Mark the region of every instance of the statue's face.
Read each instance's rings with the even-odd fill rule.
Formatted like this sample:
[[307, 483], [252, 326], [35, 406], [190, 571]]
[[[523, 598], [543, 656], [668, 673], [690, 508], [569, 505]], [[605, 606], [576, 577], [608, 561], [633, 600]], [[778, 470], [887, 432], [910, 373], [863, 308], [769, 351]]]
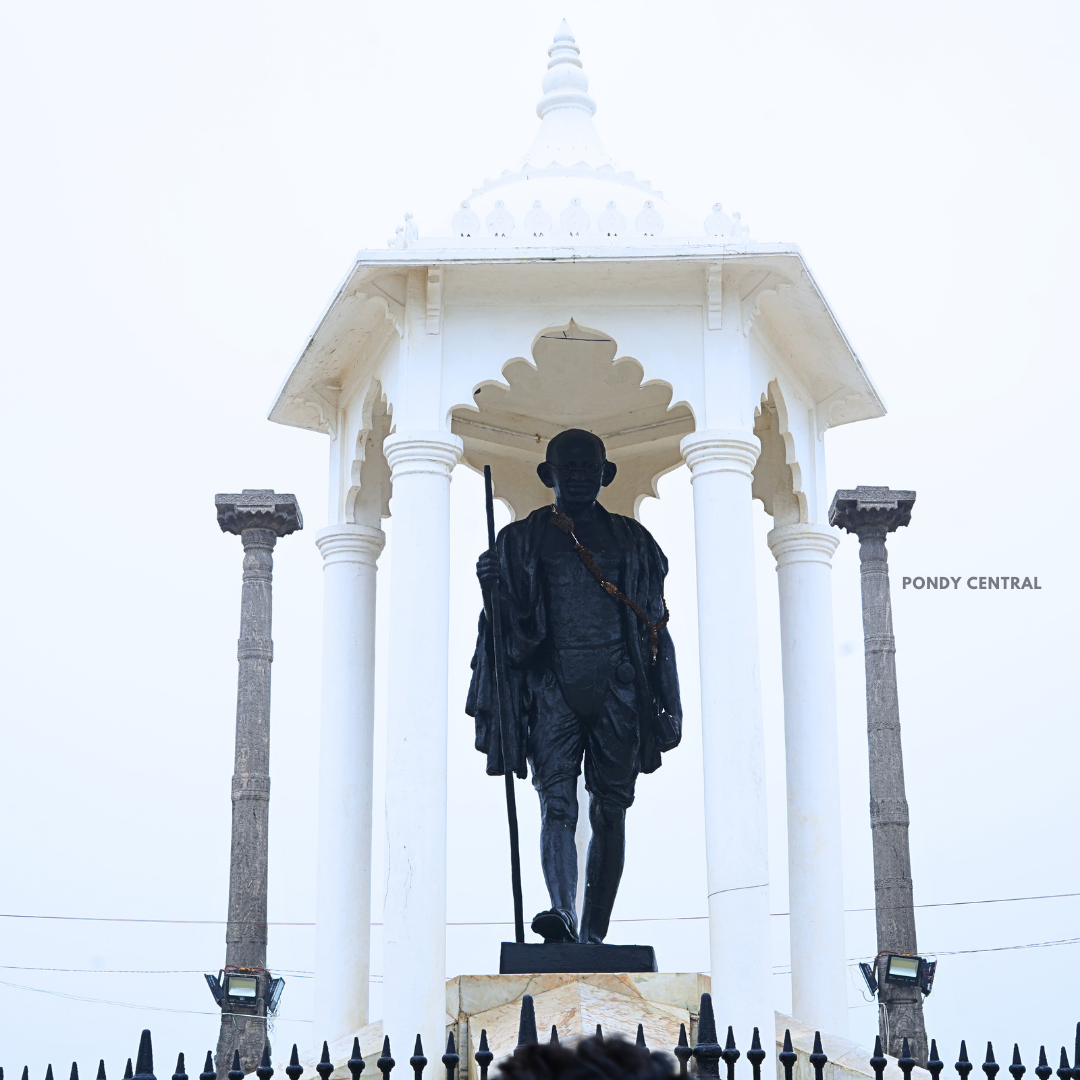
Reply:
[[556, 502], [563, 506], [587, 507], [595, 501], [601, 488], [611, 483], [616, 473], [616, 466], [607, 460], [602, 446], [596, 438], [585, 432], [570, 431], [558, 436], [549, 447], [547, 458], [538, 468], [538, 474], [545, 485], [554, 489]]

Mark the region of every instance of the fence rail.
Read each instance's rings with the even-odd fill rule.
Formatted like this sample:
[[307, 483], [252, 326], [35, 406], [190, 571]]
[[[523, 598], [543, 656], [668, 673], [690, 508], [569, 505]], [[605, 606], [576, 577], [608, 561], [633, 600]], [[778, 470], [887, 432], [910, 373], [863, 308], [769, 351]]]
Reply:
[[[679, 1042], [671, 1050], [675, 1063], [662, 1051], [651, 1050], [646, 1044], [642, 1025], [638, 1023], [636, 1045], [639, 1052], [658, 1064], [667, 1061], [671, 1078], [693, 1075], [719, 1078], [721, 1060], [726, 1068], [726, 1080], [736, 1080], [736, 1064], [743, 1055], [737, 1045], [732, 1027], [728, 1027], [723, 1047], [718, 1040], [711, 996], [707, 992], [701, 996], [696, 1045], [689, 1046], [685, 1024], [680, 1024]], [[1056, 1073], [1057, 1080], [1080, 1080], [1080, 1022], [1076, 1028], [1072, 1065], [1066, 1047], [1061, 1045], [1059, 1066], [1055, 1071], [1048, 1062], [1045, 1046], [1040, 1046], [1038, 1065], [1033, 1070], [1038, 1080], [1048, 1080]], [[938, 1080], [946, 1064], [940, 1059], [936, 1040], [931, 1040], [929, 1059], [923, 1064], [911, 1057], [907, 1038], [896, 1062], [905, 1080], [922, 1064], [934, 1080]], [[123, 1080], [155, 1080], [151, 1031], [142, 1031], [134, 1072], [129, 1058]], [[525, 994], [522, 1000], [516, 1053], [539, 1042], [532, 995]], [[759, 1029], [754, 1027], [750, 1047], [744, 1055], [751, 1071], [751, 1080], [759, 1080], [767, 1051], [762, 1047]], [[481, 1080], [486, 1080], [495, 1057], [488, 1044], [486, 1030], [482, 1030], [474, 1057]], [[451, 1031], [441, 1061], [447, 1080], [457, 1080], [461, 1060]], [[793, 1049], [790, 1031], [786, 1031], [783, 1045], [776, 1057], [786, 1080], [791, 1080], [798, 1055]], [[816, 1080], [824, 1080], [824, 1070], [829, 1060], [822, 1048], [821, 1033], [816, 1031], [813, 1050], [807, 1057]], [[417, 1080], [422, 1080], [429, 1064], [418, 1033], [408, 1064]], [[374, 1063], [385, 1080], [399, 1064], [392, 1055], [389, 1037], [384, 1038], [381, 1056]], [[878, 1080], [882, 1080], [889, 1060], [883, 1053], [880, 1035], [867, 1062]], [[959, 1054], [953, 1068], [961, 1080], [967, 1080], [975, 1067], [968, 1054], [965, 1040], [961, 1040]], [[351, 1057], [346, 1063], [353, 1080], [359, 1080], [367, 1066], [355, 1037]], [[985, 1059], [980, 1067], [987, 1080], [995, 1080], [1002, 1066], [995, 1059], [992, 1043], [987, 1043]], [[253, 1074], [260, 1080], [272, 1080], [274, 1074], [268, 1042]], [[331, 1061], [327, 1042], [323, 1043], [321, 1061], [314, 1067], [321, 1080], [329, 1080], [336, 1067]], [[306, 1069], [299, 1062], [297, 1045], [293, 1043], [290, 1061], [284, 1070], [289, 1080], [299, 1080]], [[1013, 1080], [1022, 1080], [1028, 1068], [1022, 1062], [1018, 1044], [1014, 1044], [1009, 1072]], [[245, 1080], [238, 1049], [233, 1052], [232, 1066], [226, 1074], [227, 1080]], [[218, 1074], [209, 1050], [199, 1080], [217, 1080]], [[171, 1080], [190, 1080], [185, 1069], [185, 1055], [180, 1053]], [[107, 1080], [104, 1060], [100, 1060], [95, 1080]], [[69, 1080], [79, 1080], [78, 1064], [73, 1061]], [[548, 1041], [556, 1045], [560, 1040], [554, 1024]], [[44, 1080], [54, 1080], [52, 1064], [48, 1065]], [[592, 1039], [605, 1039], [599, 1023]], [[24, 1065], [21, 1080], [30, 1080], [28, 1067]], [[0, 1067], [0, 1080], [4, 1080], [4, 1070]]]

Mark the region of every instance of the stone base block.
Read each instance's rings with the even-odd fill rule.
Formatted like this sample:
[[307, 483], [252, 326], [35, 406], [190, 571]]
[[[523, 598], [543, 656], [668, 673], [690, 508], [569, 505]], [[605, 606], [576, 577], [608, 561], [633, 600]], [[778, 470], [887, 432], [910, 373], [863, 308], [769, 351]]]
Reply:
[[634, 973], [657, 972], [657, 965], [653, 947], [637, 945], [561, 943], [529, 943], [503, 942], [501, 946], [500, 974], [599, 973]]

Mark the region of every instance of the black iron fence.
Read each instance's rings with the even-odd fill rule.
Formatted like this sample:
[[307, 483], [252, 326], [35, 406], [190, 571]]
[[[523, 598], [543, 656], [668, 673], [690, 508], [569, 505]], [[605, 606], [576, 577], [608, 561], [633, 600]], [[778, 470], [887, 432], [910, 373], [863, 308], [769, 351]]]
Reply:
[[[676, 1060], [672, 1063], [665, 1052], [649, 1049], [641, 1023], [637, 1026], [636, 1049], [673, 1077], [687, 1077], [691, 1072], [704, 1077], [720, 1077], [720, 1061], [724, 1062], [727, 1080], [736, 1080], [736, 1066], [743, 1053], [737, 1046], [733, 1030], [729, 1025], [723, 1047], [718, 1041], [711, 997], [707, 992], [701, 998], [695, 1046], [688, 1045], [686, 1026], [681, 1024], [678, 1042], [670, 1051]], [[1076, 1028], [1072, 1065], [1065, 1045], [1060, 1048], [1060, 1065], [1055, 1071], [1048, 1062], [1045, 1046], [1040, 1047], [1038, 1064], [1033, 1070], [1038, 1080], [1048, 1080], [1056, 1073], [1057, 1080], [1080, 1080], [1080, 1022]], [[155, 1080], [151, 1032], [143, 1030], [133, 1075], [131, 1058], [127, 1062], [123, 1080]], [[946, 1064], [939, 1056], [936, 1040], [931, 1040], [930, 1058], [919, 1064], [909, 1053], [908, 1040], [904, 1038], [902, 1054], [895, 1062], [907, 1080], [921, 1063], [934, 1079], [938, 1080]], [[532, 995], [523, 996], [516, 1053], [539, 1043]], [[758, 1028], [754, 1028], [750, 1047], [744, 1055], [751, 1071], [751, 1080], [761, 1080], [761, 1067], [767, 1055]], [[474, 1056], [480, 1080], [486, 1080], [494, 1059], [486, 1034], [482, 1029]], [[441, 1061], [447, 1080], [457, 1080], [462, 1063], [451, 1031]], [[783, 1046], [777, 1056], [785, 1080], [792, 1080], [798, 1056], [792, 1045], [790, 1031], [786, 1031]], [[829, 1060], [822, 1048], [820, 1031], [815, 1033], [814, 1048], [807, 1058], [817, 1080], [824, 1080], [824, 1070]], [[422, 1080], [429, 1064], [418, 1033], [408, 1064], [416, 1080]], [[389, 1037], [384, 1038], [381, 1056], [374, 1063], [385, 1080], [399, 1064], [392, 1055]], [[367, 1067], [358, 1040], [354, 1038], [352, 1054], [346, 1064], [353, 1080], [358, 1080]], [[882, 1080], [889, 1061], [882, 1052], [880, 1035], [868, 1063], [877, 1080]], [[995, 1080], [1002, 1066], [995, 1059], [992, 1043], [988, 1042], [984, 1061], [979, 1065], [987, 1080]], [[961, 1080], [967, 1080], [974, 1067], [963, 1039], [954, 1068]], [[274, 1074], [268, 1043], [253, 1074], [260, 1080], [272, 1080]], [[305, 1071], [294, 1043], [285, 1073], [290, 1080], [299, 1080]], [[314, 1067], [321, 1080], [329, 1080], [335, 1069], [324, 1041], [321, 1059]], [[1022, 1080], [1028, 1068], [1022, 1062], [1018, 1044], [1014, 1044], [1009, 1072], [1013, 1080]], [[226, 1074], [227, 1080], [245, 1080], [238, 1050], [234, 1052], [232, 1066]], [[217, 1080], [218, 1074], [209, 1050], [199, 1080]], [[185, 1055], [180, 1053], [171, 1080], [190, 1080], [185, 1069]], [[103, 1059], [98, 1066], [96, 1080], [107, 1080]], [[70, 1080], [79, 1080], [78, 1064], [72, 1062]], [[548, 1042], [559, 1043], [558, 1030], [553, 1025]], [[593, 1039], [604, 1040], [604, 1033], [598, 1023]], [[54, 1080], [53, 1067], [49, 1063], [44, 1080]], [[29, 1080], [29, 1069], [23, 1066], [21, 1080]], [[0, 1080], [4, 1080], [4, 1070], [0, 1067]]]

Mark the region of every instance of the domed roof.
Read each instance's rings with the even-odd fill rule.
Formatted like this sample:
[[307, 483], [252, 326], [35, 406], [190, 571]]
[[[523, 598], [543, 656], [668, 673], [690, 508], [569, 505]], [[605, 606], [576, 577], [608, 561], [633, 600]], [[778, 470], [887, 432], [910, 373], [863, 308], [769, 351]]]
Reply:
[[[520, 167], [476, 187], [439, 231], [439, 242], [496, 244], [517, 247], [564, 245], [614, 246], [662, 243], [669, 246], [678, 237], [692, 243], [745, 244], [747, 232], [737, 216], [728, 217], [716, 203], [707, 217], [688, 214], [668, 202], [648, 181], [639, 179], [631, 172], [618, 170], [603, 147], [592, 121], [597, 106], [588, 92], [589, 83], [580, 58], [580, 50], [567, 22], [563, 20], [548, 51], [549, 61], [542, 83], [543, 95], [536, 108], [542, 123]], [[428, 246], [416, 236], [410, 218], [389, 245], [396, 247]]]

